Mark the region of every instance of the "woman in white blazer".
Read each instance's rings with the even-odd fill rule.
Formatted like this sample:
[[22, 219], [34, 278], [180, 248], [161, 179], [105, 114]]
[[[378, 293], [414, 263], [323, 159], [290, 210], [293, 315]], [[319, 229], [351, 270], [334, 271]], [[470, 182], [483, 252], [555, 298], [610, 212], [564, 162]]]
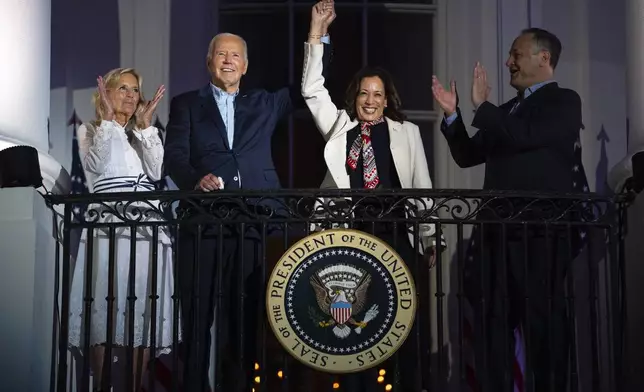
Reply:
[[[357, 72], [347, 91], [345, 108], [339, 110], [332, 101], [328, 91], [325, 87], [322, 66], [323, 47], [318, 36], [311, 36], [305, 46], [302, 85], [302, 94], [312, 114], [317, 127], [326, 141], [324, 155], [328, 170], [320, 188], [327, 189], [357, 189], [356, 183], [361, 181], [359, 188], [402, 188], [430, 189], [432, 185], [425, 153], [418, 126], [405, 120], [405, 116], [400, 110], [400, 100], [389, 74], [384, 69], [367, 67]], [[420, 253], [431, 258], [436, 245], [434, 224], [422, 224], [418, 233]], [[367, 163], [368, 168], [375, 161], [378, 177], [367, 178], [364, 174], [364, 161], [365, 150], [373, 150], [373, 159]], [[415, 206], [419, 213], [433, 205], [430, 199], [416, 200]], [[363, 143], [362, 127], [371, 129], [371, 147]], [[410, 245], [413, 250], [414, 233], [407, 229]], [[389, 147], [381, 150], [381, 146]]]
[[[328, 189], [397, 189], [415, 188], [424, 189], [433, 187], [418, 126], [406, 120], [400, 108], [401, 103], [390, 75], [384, 69], [367, 67], [357, 73], [347, 89], [344, 109], [337, 108], [324, 85], [322, 70], [323, 47], [318, 36], [311, 36], [305, 45], [302, 85], [302, 94], [312, 114], [317, 127], [326, 141], [324, 155], [328, 170], [321, 187]], [[378, 223], [352, 227], [372, 234], [394, 246], [402, 258], [409, 265], [420, 259], [414, 249], [414, 238], [419, 239], [418, 250], [432, 266], [436, 257], [435, 225], [421, 223], [418, 235], [413, 232], [413, 225], [398, 224], [395, 229], [391, 223]], [[408, 341], [401, 349], [401, 370], [409, 375], [401, 377], [403, 391], [414, 390], [415, 377], [418, 373], [414, 342]], [[368, 373], [363, 375], [343, 377], [345, 387], [352, 391], [370, 390], [377, 377]], [[431, 208], [433, 203], [428, 199], [415, 200], [415, 208], [406, 208], [402, 217]], [[416, 280], [417, 285], [423, 287], [428, 283]], [[360, 208], [355, 213], [360, 214]]]

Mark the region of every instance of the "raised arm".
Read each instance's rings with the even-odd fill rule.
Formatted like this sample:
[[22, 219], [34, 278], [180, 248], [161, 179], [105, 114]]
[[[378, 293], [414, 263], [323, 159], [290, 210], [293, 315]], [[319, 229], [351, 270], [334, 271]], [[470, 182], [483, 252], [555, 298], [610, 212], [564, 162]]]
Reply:
[[458, 95], [455, 82], [451, 81], [449, 91], [445, 90], [436, 76], [432, 77], [432, 92], [435, 99], [445, 114], [445, 118], [441, 124], [441, 130], [445, 137], [451, 152], [454, 160], [460, 167], [465, 168], [475, 166], [485, 162], [486, 156], [480, 133], [479, 131], [474, 137], [470, 138], [464, 125], [460, 111], [458, 107]]
[[486, 157], [481, 131], [478, 131], [472, 138], [468, 134], [459, 109], [457, 108], [455, 113], [445, 118], [441, 124], [441, 130], [446, 139], [453, 158], [459, 167], [464, 168], [472, 167], [480, 164], [485, 163]]
[[561, 88], [556, 96], [550, 97], [540, 111], [537, 120], [533, 118], [528, 119], [517, 116], [511, 115], [509, 111], [488, 102], [490, 88], [487, 82], [487, 72], [481, 64], [477, 63], [475, 67], [472, 85], [472, 99], [476, 112], [472, 125], [480, 129], [487, 144], [491, 146], [500, 145], [518, 151], [523, 151], [551, 146], [565, 145], [574, 143], [578, 136], [578, 131], [582, 127], [582, 116], [581, 99], [575, 91]]
[[562, 93], [552, 100], [548, 101], [541, 111], [536, 122], [533, 117], [528, 120], [511, 115], [506, 111], [486, 101], [481, 104], [476, 112], [472, 125], [482, 130], [485, 134], [485, 139], [494, 144], [502, 144], [518, 151], [522, 151], [558, 145], [564, 142], [573, 144], [579, 134], [565, 130], [572, 130], [576, 131], [582, 128], [582, 116], [581, 99], [575, 91], [561, 89]]
[[327, 137], [338, 117], [338, 109], [332, 101], [328, 91], [325, 86], [325, 77], [323, 73], [323, 60], [325, 53], [325, 48], [320, 42], [320, 35], [314, 33], [315, 29], [314, 27], [316, 18], [324, 18], [325, 12], [332, 21], [335, 17], [335, 13], [332, 9], [331, 13], [320, 8], [317, 4], [312, 11], [312, 26], [308, 41], [305, 43], [303, 71], [301, 93], [308, 107], [311, 112], [317, 127], [325, 138]]
[[[332, 58], [333, 48], [330, 37], [328, 33], [328, 28], [335, 18], [334, 2], [331, 0], [325, 0], [319, 2], [313, 6], [309, 34], [309, 41], [313, 36], [317, 43], [324, 47], [322, 58], [322, 74], [326, 80], [329, 73], [329, 68]], [[284, 116], [294, 110], [306, 107], [306, 103], [301, 94], [301, 84], [293, 85], [278, 92], [275, 98], [275, 104], [280, 117]], [[306, 51], [304, 55], [306, 59]]]

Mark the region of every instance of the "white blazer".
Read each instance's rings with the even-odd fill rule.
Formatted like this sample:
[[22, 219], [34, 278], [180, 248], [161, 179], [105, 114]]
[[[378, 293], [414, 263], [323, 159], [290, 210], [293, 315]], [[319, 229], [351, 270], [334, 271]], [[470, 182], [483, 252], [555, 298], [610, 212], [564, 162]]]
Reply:
[[[347, 132], [359, 124], [358, 120], [351, 120], [345, 110], [339, 110], [332, 101], [328, 92], [324, 85], [324, 78], [322, 74], [323, 64], [322, 60], [324, 48], [323, 44], [314, 45], [305, 43], [302, 85], [302, 94], [312, 115], [317, 127], [322, 134], [326, 142], [324, 155], [328, 170], [321, 186], [322, 189], [350, 189], [350, 178], [346, 168], [346, 158]], [[402, 123], [386, 118], [389, 131], [391, 152], [402, 188], [413, 188], [428, 189], [433, 187], [418, 126], [406, 121]], [[420, 224], [420, 241], [419, 248], [421, 252], [434, 245], [435, 228], [434, 224]], [[433, 201], [429, 199], [415, 200], [416, 207], [419, 212], [433, 206]], [[409, 231], [409, 238], [412, 245], [414, 236], [412, 227]], [[414, 212], [407, 208], [407, 216]]]

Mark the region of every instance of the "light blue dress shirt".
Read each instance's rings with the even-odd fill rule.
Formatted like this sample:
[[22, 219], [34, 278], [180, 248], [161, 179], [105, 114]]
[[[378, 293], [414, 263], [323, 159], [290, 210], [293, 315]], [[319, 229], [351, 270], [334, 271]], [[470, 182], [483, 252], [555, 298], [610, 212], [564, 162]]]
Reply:
[[231, 150], [233, 147], [234, 135], [235, 99], [239, 92], [238, 90], [233, 93], [229, 93], [211, 83], [210, 82], [211, 89], [227, 132], [228, 141], [228, 145]]

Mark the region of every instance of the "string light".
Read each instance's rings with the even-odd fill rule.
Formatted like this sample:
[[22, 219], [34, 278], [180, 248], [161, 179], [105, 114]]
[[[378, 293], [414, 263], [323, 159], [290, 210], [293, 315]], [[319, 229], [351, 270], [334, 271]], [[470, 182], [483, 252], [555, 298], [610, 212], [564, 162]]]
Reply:
[[254, 368], [255, 370], [259, 370], [259, 368], [260, 368], [258, 363], [255, 363]]
[[392, 386], [391, 384], [387, 384], [385, 387], [385, 391], [390, 391], [392, 390]]
[[260, 377], [258, 376], [257, 375], [254, 379], [255, 383], [259, 384], [260, 382]]
[[386, 372], [386, 370], [384, 369], [380, 369], [379, 371], [379, 375], [381, 376], [385, 376]]
[[340, 388], [340, 384], [336, 382], [334, 382], [333, 385], [333, 389], [338, 389]]
[[384, 378], [383, 376], [379, 376], [377, 379], [378, 384], [379, 383], [383, 383], [384, 382]]
[[280, 379], [283, 378], [283, 372], [282, 370], [278, 370], [277, 375]]

